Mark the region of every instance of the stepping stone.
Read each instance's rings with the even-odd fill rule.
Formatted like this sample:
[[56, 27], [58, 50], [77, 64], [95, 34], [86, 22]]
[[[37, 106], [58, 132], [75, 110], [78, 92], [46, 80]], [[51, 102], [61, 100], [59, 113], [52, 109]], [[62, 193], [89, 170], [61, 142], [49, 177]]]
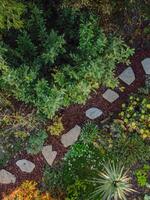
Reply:
[[103, 113], [100, 109], [93, 107], [89, 109], [86, 111], [86, 117], [88, 117], [89, 119], [93, 119], [92, 120], [97, 118], [101, 116]]
[[50, 166], [52, 166], [53, 163], [56, 157], [57, 153], [57, 152], [52, 150], [52, 145], [46, 145], [48, 146], [44, 146], [42, 150], [42, 153], [45, 159]]
[[119, 98], [118, 92], [117, 94], [115, 91], [114, 91], [110, 89], [107, 89], [103, 95], [102, 94], [103, 98], [104, 98], [111, 103], [112, 103]]
[[35, 166], [35, 164], [30, 161], [29, 161], [25, 159], [21, 159], [23, 160], [18, 160], [16, 163], [16, 164], [20, 169], [22, 172], [30, 173], [34, 170]]
[[145, 72], [145, 73], [149, 75], [150, 73], [150, 58], [146, 58], [141, 62], [143, 67], [143, 68]]
[[0, 183], [3, 184], [9, 184], [17, 182], [16, 181], [16, 177], [12, 174], [4, 169], [0, 170]]
[[135, 78], [135, 75], [132, 68], [130, 67], [129, 67], [123, 71], [119, 76], [120, 79], [128, 85], [130, 85], [134, 82]]
[[79, 136], [81, 132], [81, 127], [77, 125], [75, 125], [75, 127], [70, 130], [70, 131], [65, 134], [62, 135], [61, 140], [61, 141], [65, 148], [66, 147], [67, 147], [73, 144], [77, 141]]

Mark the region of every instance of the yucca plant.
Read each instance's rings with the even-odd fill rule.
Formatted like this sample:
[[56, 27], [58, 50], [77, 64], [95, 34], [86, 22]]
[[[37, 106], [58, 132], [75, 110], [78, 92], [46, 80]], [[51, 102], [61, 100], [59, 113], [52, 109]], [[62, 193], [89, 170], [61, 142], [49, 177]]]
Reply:
[[126, 200], [126, 195], [131, 192], [132, 192], [136, 191], [132, 189], [132, 185], [129, 183], [130, 179], [127, 175], [127, 171], [124, 171], [124, 167], [119, 164], [114, 164], [114, 162], [112, 163], [102, 165], [104, 166], [103, 171], [98, 174], [98, 178], [92, 180], [91, 182], [96, 185], [97, 185], [95, 190], [91, 195], [89, 199], [95, 199], [95, 197], [100, 197], [104, 200], [112, 200], [110, 199], [119, 200]]

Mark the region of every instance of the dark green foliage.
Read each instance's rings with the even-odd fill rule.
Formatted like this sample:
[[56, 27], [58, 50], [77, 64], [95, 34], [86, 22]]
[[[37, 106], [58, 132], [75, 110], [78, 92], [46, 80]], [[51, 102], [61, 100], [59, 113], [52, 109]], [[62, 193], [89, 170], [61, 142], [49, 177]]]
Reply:
[[28, 153], [32, 154], [36, 154], [40, 152], [42, 149], [43, 145], [45, 141], [48, 136], [47, 136], [46, 132], [41, 130], [42, 131], [37, 132], [39, 133], [34, 133], [30, 136], [28, 144], [26, 149]]
[[43, 52], [41, 56], [45, 65], [50, 64], [54, 64], [56, 60], [56, 59], [59, 55], [64, 53], [65, 51], [64, 47], [63, 47], [65, 43], [65, 42], [62, 36], [58, 36], [56, 32], [53, 29], [48, 36], [48, 37], [44, 45], [44, 47], [45, 51]]
[[110, 150], [109, 154], [111, 158], [121, 160], [124, 164], [125, 165], [130, 166], [136, 163], [137, 161], [144, 162], [150, 159], [150, 148], [149, 144], [146, 144], [141, 138], [141, 137], [135, 134], [133, 136], [125, 138], [121, 138], [117, 140], [114, 140], [112, 149]]
[[29, 35], [26, 31], [22, 31], [19, 35], [17, 39], [17, 46], [16, 51], [11, 51], [15, 53], [16, 57], [17, 60], [17, 57], [20, 61], [20, 63], [32, 63], [33, 59], [37, 56], [37, 51], [36, 47], [33, 43]]
[[[37, 107], [39, 111], [49, 118], [52, 118], [60, 108], [68, 106], [73, 103], [84, 104], [89, 96], [90, 92], [96, 89], [101, 85], [105, 85], [109, 87], [115, 87], [117, 83], [117, 79], [114, 78], [114, 71], [118, 62], [127, 62], [129, 56], [133, 54], [133, 50], [129, 49], [120, 38], [112, 37], [107, 37], [98, 26], [98, 21], [96, 17], [92, 16], [82, 19], [79, 25], [78, 36], [79, 34], [78, 42], [76, 48], [72, 49], [66, 57], [66, 49], [68, 49], [68, 44], [64, 40], [63, 36], [59, 36], [57, 32], [51, 29], [50, 31], [47, 31], [43, 13], [37, 6], [33, 5], [33, 9], [27, 23], [26, 30], [20, 33], [17, 39], [17, 46], [15, 50], [9, 49], [7, 46], [7, 51], [2, 57], [6, 57], [10, 55], [7, 59], [10, 67], [7, 67], [7, 73], [2, 69], [1, 81], [5, 90], [9, 89], [17, 99], [32, 103]], [[67, 64], [59, 64], [66, 59], [67, 57]], [[11, 63], [15, 66], [18, 66], [17, 70], [12, 68]], [[27, 80], [29, 76], [34, 76], [28, 80]], [[32, 27], [36, 29], [31, 32]], [[34, 26], [35, 21], [36, 23], [35, 28]]]

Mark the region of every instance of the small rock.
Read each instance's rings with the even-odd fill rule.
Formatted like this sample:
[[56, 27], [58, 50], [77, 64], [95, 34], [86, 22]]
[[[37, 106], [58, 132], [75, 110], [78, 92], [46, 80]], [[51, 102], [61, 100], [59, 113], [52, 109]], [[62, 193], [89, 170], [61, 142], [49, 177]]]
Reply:
[[45, 159], [50, 166], [52, 166], [53, 163], [56, 157], [57, 153], [56, 151], [52, 151], [52, 145], [46, 145], [48, 146], [44, 146], [42, 150], [42, 153]]
[[31, 173], [35, 167], [35, 164], [30, 161], [26, 160], [27, 159], [21, 159], [23, 160], [18, 160], [16, 163], [16, 164], [20, 169], [22, 172]]
[[149, 75], [150, 73], [150, 58], [145, 58], [142, 62], [143, 70], [144, 68], [145, 73]]
[[65, 134], [62, 135], [61, 140], [61, 141], [65, 148], [66, 147], [67, 147], [75, 143], [77, 140], [79, 136], [81, 131], [81, 127], [77, 125], [75, 127], [70, 130], [70, 131]]
[[89, 109], [86, 111], [86, 117], [88, 117], [90, 119], [95, 119], [101, 116], [103, 113], [100, 109], [93, 107]]
[[132, 68], [130, 67], [129, 67], [123, 71], [119, 76], [120, 79], [128, 85], [130, 85], [134, 82], [135, 78], [135, 75]]
[[111, 103], [112, 103], [119, 98], [118, 92], [117, 94], [115, 91], [114, 91], [110, 89], [107, 89], [103, 95], [103, 99], [104, 98]]
[[4, 169], [0, 170], [0, 183], [3, 184], [9, 184], [17, 182], [16, 181], [16, 177], [12, 174]]

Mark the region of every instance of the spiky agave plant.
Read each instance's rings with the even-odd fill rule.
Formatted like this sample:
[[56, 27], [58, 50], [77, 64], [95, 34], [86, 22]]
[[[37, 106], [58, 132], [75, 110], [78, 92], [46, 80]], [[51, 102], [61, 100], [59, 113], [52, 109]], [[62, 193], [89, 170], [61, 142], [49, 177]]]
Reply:
[[91, 182], [92, 182], [97, 185], [97, 186], [94, 192], [91, 194], [90, 199], [95, 199], [96, 195], [97, 197], [101, 197], [104, 200], [110, 200], [112, 199], [117, 200], [121, 199], [122, 200], [126, 200], [126, 195], [131, 192], [135, 192], [136, 191], [131, 188], [133, 186], [129, 183], [130, 179], [127, 175], [127, 171], [124, 171], [124, 166], [122, 166], [119, 164], [114, 164], [114, 162], [112, 163], [102, 165], [104, 166], [103, 172], [98, 173], [98, 178], [92, 180]]

